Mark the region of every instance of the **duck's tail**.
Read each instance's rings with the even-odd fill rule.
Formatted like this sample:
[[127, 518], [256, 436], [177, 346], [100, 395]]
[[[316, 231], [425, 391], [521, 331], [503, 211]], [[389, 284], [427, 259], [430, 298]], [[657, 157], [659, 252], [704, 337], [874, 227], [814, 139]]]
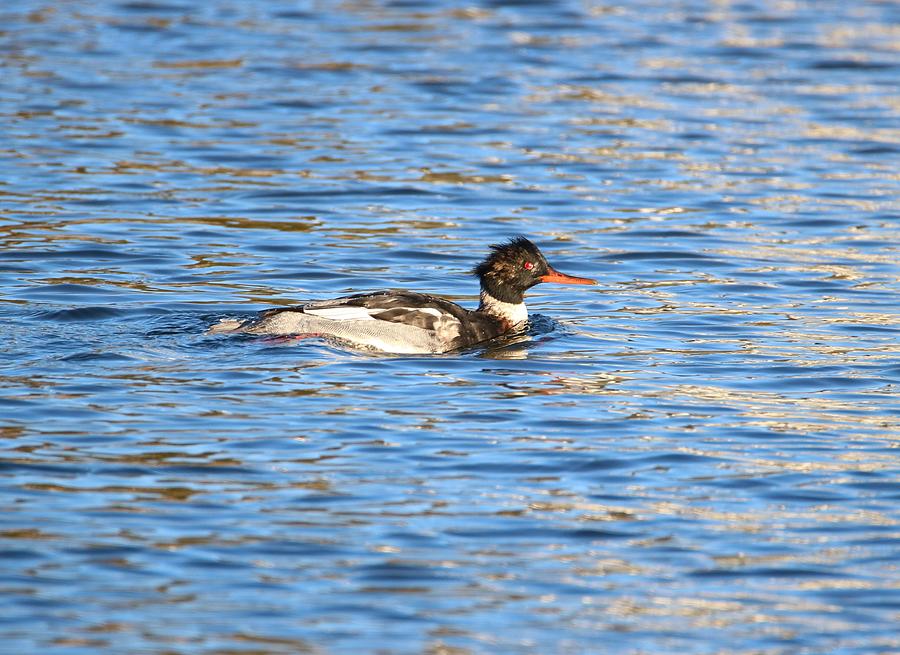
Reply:
[[221, 319], [219, 322], [211, 326], [207, 331], [207, 335], [232, 333], [238, 331], [244, 322], [236, 319]]

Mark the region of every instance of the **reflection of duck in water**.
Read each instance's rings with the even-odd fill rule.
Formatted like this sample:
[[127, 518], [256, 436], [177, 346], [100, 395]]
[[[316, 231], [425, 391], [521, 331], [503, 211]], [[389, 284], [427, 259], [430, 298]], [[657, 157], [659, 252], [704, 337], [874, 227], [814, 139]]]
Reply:
[[244, 322], [224, 319], [210, 329], [210, 333], [235, 333], [328, 337], [337, 339], [355, 347], [391, 353], [440, 353], [471, 346], [504, 334], [527, 320], [528, 314], [524, 301], [524, 291], [541, 282], [580, 284], [597, 284], [594, 280], [566, 275], [553, 269], [538, 248], [525, 237], [517, 237], [504, 244], [491, 246], [492, 252], [473, 271], [481, 284], [480, 305], [476, 311], [468, 310], [446, 299], [404, 290], [393, 290], [347, 296], [335, 299], [264, 311], [255, 318]]

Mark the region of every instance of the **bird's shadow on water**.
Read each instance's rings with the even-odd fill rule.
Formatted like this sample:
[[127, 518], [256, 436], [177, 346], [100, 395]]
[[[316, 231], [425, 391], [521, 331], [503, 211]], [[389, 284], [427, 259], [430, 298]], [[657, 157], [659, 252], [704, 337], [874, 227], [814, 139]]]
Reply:
[[477, 357], [487, 359], [524, 359], [528, 357], [530, 351], [538, 348], [542, 345], [563, 336], [566, 332], [563, 326], [549, 317], [539, 314], [534, 314], [529, 317], [529, 321], [524, 327], [502, 335], [488, 342], [460, 352], [475, 353]]

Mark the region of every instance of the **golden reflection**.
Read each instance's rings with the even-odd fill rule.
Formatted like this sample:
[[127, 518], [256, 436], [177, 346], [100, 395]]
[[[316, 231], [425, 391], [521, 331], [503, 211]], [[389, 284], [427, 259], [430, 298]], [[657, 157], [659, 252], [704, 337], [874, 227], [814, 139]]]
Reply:
[[55, 540], [60, 538], [60, 535], [46, 532], [36, 528], [23, 528], [21, 529], [16, 529], [0, 530], [0, 538], [11, 539], [40, 540]]
[[743, 31], [735, 30], [721, 41], [721, 46], [727, 48], [758, 48], [763, 49], [778, 48], [784, 45], [783, 39], [778, 37], [770, 37], [764, 38], [754, 37]]
[[657, 132], [670, 132], [674, 131], [674, 125], [671, 121], [664, 119], [656, 119], [625, 117], [578, 117], [569, 120], [572, 125], [583, 126], [602, 126], [625, 127], [632, 127], [650, 130]]
[[[868, 434], [866, 438], [876, 438], [879, 434], [884, 438], [900, 443], [900, 418], [876, 411], [877, 396], [872, 397], [872, 412], [864, 412], [865, 406], [856, 401], [843, 400], [829, 396], [813, 393], [803, 396], [789, 396], [773, 391], [763, 391], [744, 389], [731, 389], [721, 386], [683, 384], [679, 385], [667, 385], [660, 391], [643, 392], [642, 396], [663, 398], [672, 402], [685, 402], [690, 405], [707, 406], [724, 405], [737, 410], [733, 427], [738, 428], [749, 425], [772, 428], [777, 430], [815, 433], [823, 429], [849, 429], [852, 436], [862, 428], [870, 428], [875, 434]], [[848, 467], [844, 464], [830, 461], [811, 465], [826, 470], [841, 470]], [[792, 464], [788, 462], [767, 462], [767, 465], [789, 468]], [[821, 362], [810, 362], [810, 365], [821, 365]], [[882, 465], [876, 456], [872, 461]], [[849, 452], [843, 456], [851, 457]]]
[[[740, 511], [720, 510], [710, 506], [694, 505], [661, 501], [651, 501], [643, 510], [642, 514], [646, 519], [650, 513], [662, 516], [676, 516], [718, 524], [720, 531], [744, 532], [752, 534], [769, 534], [772, 530], [773, 507], [762, 507]], [[782, 505], [777, 508], [778, 521], [783, 526], [811, 523], [822, 525], [827, 524], [837, 524], [883, 526], [900, 526], [900, 521], [885, 513], [852, 509], [846, 509], [841, 506], [825, 506], [794, 509]]]
[[470, 175], [454, 172], [433, 172], [426, 167], [418, 181], [434, 183], [451, 184], [486, 184], [495, 183], [508, 184], [515, 181], [514, 176], [506, 174], [494, 175]]
[[[849, 233], [842, 239], [847, 242], [840, 247], [834, 246], [834, 237], [810, 237], [795, 240], [794, 247], [786, 247], [782, 244], [769, 243], [769, 237], [749, 235], [745, 237], [746, 243], [740, 248], [710, 248], [706, 252], [724, 259], [739, 261], [766, 260], [782, 262], [777, 265], [764, 265], [743, 269], [748, 272], [777, 272], [793, 265], [787, 262], [802, 262], [806, 266], [789, 269], [798, 271], [813, 270], [809, 266], [821, 266], [820, 262], [825, 259], [844, 260], [867, 263], [897, 264], [897, 259], [895, 255], [855, 249], [851, 246], [854, 240], [863, 240], [869, 238], [863, 233]], [[900, 240], [900, 232], [885, 231], [883, 238], [886, 242], [893, 238]]]
[[[796, 589], [804, 591], [852, 590], [893, 589], [900, 589], [900, 583], [881, 578], [873, 580], [851, 579], [826, 579], [803, 581], [798, 583]], [[900, 539], [900, 533], [896, 533], [892, 535], [883, 535], [884, 539], [891, 539], [896, 540]]]
[[153, 62], [153, 67], [164, 69], [188, 69], [199, 68], [203, 69], [210, 68], [230, 68], [241, 67], [244, 63], [244, 59], [226, 59], [218, 60], [214, 59], [202, 60], [160, 61]]
[[[319, 644], [312, 644], [304, 639], [272, 635], [258, 634], [247, 632], [238, 632], [229, 636], [237, 642], [252, 644], [259, 644], [263, 647], [258, 651], [252, 650], [249, 651], [242, 649], [239, 652], [245, 655], [252, 655], [257, 652], [262, 653], [272, 653], [272, 648], [279, 647], [286, 647], [290, 648], [290, 653], [300, 654], [311, 653], [319, 653], [323, 652]], [[277, 651], [283, 652], [281, 648]], [[225, 638], [230, 638], [226, 634]]]
[[104, 649], [110, 645], [109, 641], [104, 639], [80, 637], [55, 637], [49, 643], [53, 646], [57, 646], [84, 649]]
[[801, 564], [830, 565], [839, 564], [853, 558], [853, 551], [849, 548], [826, 548], [809, 549], [802, 553], [793, 552], [781, 554], [753, 555], [742, 553], [731, 555], [713, 555], [712, 560], [718, 566], [724, 568], [737, 568], [779, 565], [783, 564], [796, 566]]
[[[150, 162], [132, 161], [123, 160], [116, 162], [107, 172], [123, 174], [129, 174], [134, 171], [180, 172], [206, 176], [216, 176], [221, 175], [240, 178], [267, 178], [288, 175], [302, 175], [304, 171], [287, 171], [275, 168], [268, 168], [238, 167], [221, 165], [213, 166], [196, 166], [177, 160], [163, 160]], [[203, 125], [200, 127], [232, 127], [236, 125], [216, 124], [218, 125]]]
[[36, 281], [37, 283], [50, 285], [59, 284], [68, 284], [89, 286], [126, 288], [144, 292], [165, 292], [169, 290], [162, 287], [152, 286], [140, 281], [90, 277], [72, 276], [45, 278]]
[[[415, 23], [409, 22], [399, 23], [370, 24], [363, 27], [357, 28], [361, 31], [384, 32], [434, 32], [436, 28], [435, 24], [425, 23]], [[431, 17], [426, 15], [424, 17]]]
[[[67, 228], [83, 225], [93, 226], [110, 224], [164, 226], [191, 223], [243, 229], [270, 230], [293, 232], [314, 230], [323, 223], [318, 217], [310, 215], [296, 215], [284, 220], [271, 220], [250, 218], [241, 216], [211, 216], [195, 215], [171, 217], [162, 216], [121, 218], [111, 217], [92, 217], [84, 219], [64, 219], [56, 218], [46, 221], [31, 221], [0, 226], [0, 235], [4, 235], [4, 243], [10, 245], [33, 241], [35, 232], [41, 232], [41, 240], [48, 242], [78, 241], [115, 245], [130, 244], [129, 240], [120, 238], [116, 239], [93, 234], [77, 234], [63, 232]], [[404, 227], [415, 223], [403, 224], [395, 229], [399, 232]], [[422, 221], [421, 226], [427, 225], [428, 221]]]
[[303, 70], [320, 71], [341, 71], [364, 70], [369, 70], [371, 66], [364, 63], [348, 61], [334, 61], [312, 62], [297, 61], [290, 63], [291, 67]]
[[650, 573], [648, 567], [640, 566], [622, 559], [604, 558], [586, 561], [573, 558], [573, 566], [572, 573], [576, 576], [592, 576], [631, 575], [635, 576], [646, 575]]
[[[221, 252], [202, 254], [192, 254], [191, 257], [194, 263], [187, 265], [186, 268], [240, 267], [247, 265], [246, 259], [246, 255], [242, 253], [240, 254], [232, 252], [220, 251]], [[228, 259], [232, 259], [240, 257], [240, 261], [228, 261]]]
[[[0, 389], [5, 388], [17, 388], [24, 387], [32, 389], [54, 388], [58, 383], [40, 377], [19, 375], [0, 375]], [[13, 426], [0, 427], [0, 436], [9, 436], [18, 435], [20, 428]]]
[[645, 96], [615, 94], [596, 87], [563, 84], [558, 87], [545, 90], [546, 96], [537, 96], [534, 101], [543, 102], [561, 100], [583, 100], [608, 105], [617, 109], [623, 107], [663, 109], [667, 107], [666, 103], [660, 101], [658, 97], [651, 99]]
[[48, 491], [74, 493], [101, 494], [105, 493], [120, 494], [131, 494], [135, 496], [152, 495], [175, 501], [181, 501], [190, 500], [192, 497], [207, 492], [184, 487], [152, 487], [122, 486], [112, 485], [96, 487], [76, 487], [57, 484], [43, 483], [24, 483], [21, 488], [38, 491]]

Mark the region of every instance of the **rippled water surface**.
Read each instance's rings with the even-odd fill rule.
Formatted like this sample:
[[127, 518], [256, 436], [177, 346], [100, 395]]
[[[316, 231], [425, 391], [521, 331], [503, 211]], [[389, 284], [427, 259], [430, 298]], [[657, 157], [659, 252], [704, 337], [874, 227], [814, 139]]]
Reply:
[[[0, 7], [0, 485], [0, 640], [8, 653], [775, 653], [900, 654], [900, 205], [900, 4], [888, 1], [528, 1], [449, 4], [435, 1], [15, 1]], [[528, 234], [562, 271], [598, 278], [599, 287], [537, 287], [529, 294], [532, 322], [527, 332], [462, 353], [431, 357], [377, 357], [309, 340], [292, 344], [203, 334], [214, 321], [300, 301], [392, 286], [434, 292], [471, 306], [478, 294], [469, 270], [495, 241]]]

